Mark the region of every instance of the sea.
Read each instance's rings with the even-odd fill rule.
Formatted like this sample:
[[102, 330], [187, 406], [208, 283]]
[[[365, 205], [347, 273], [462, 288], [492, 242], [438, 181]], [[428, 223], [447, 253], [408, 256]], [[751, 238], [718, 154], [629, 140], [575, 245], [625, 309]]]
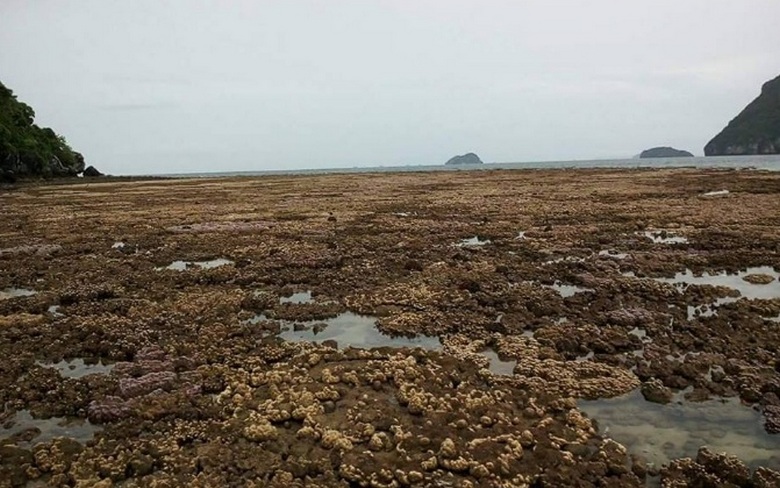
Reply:
[[282, 169], [276, 170], [185, 173], [154, 175], [160, 177], [185, 178], [201, 177], [205, 178], [278, 175], [302, 175], [368, 173], [420, 172], [445, 171], [530, 170], [563, 169], [605, 168], [620, 169], [645, 168], [680, 168], [687, 167], [696, 168], [747, 169], [780, 171], [780, 155], [756, 155], [754, 156], [729, 156], [666, 158], [646, 158], [556, 161], [524, 162], [505, 162], [470, 165], [443, 165], [374, 166], [307, 169]]

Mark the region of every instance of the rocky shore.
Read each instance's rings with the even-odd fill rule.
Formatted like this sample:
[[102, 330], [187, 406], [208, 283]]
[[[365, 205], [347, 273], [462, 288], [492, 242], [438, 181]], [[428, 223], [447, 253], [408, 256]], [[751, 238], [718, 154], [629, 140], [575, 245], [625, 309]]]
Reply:
[[[333, 175], [142, 181], [98, 181], [58, 185], [21, 186], [0, 194], [4, 217], [0, 225], [0, 486], [453, 486], [716, 486], [771, 487], [780, 485], [780, 222], [780, 174], [753, 170], [593, 169]], [[630, 401], [637, 412], [660, 412], [668, 425], [634, 425], [607, 402]], [[706, 412], [701, 424], [676, 423], [675, 407]], [[719, 411], [737, 412], [754, 431], [736, 422], [703, 423]], [[653, 445], [642, 432], [660, 429], [686, 433]]]

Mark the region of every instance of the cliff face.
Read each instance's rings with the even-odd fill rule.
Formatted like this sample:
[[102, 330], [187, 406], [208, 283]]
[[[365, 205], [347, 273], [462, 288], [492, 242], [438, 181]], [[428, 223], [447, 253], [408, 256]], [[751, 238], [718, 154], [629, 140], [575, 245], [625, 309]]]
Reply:
[[780, 75], [778, 77], [765, 83], [762, 88], [760, 95], [754, 100], [740, 113], [716, 136], [704, 147], [705, 156], [731, 155], [780, 154]]
[[656, 147], [644, 151], [640, 154], [639, 158], [662, 158], [685, 157], [693, 157], [693, 154], [689, 152], [684, 150], [680, 150], [670, 147]]
[[58, 135], [51, 128], [42, 128], [34, 124], [35, 113], [30, 106], [17, 100], [12, 91], [0, 83], [0, 176], [7, 180], [19, 177], [34, 177], [75, 176], [84, 170], [84, 160], [81, 154], [72, 150], [63, 137]]

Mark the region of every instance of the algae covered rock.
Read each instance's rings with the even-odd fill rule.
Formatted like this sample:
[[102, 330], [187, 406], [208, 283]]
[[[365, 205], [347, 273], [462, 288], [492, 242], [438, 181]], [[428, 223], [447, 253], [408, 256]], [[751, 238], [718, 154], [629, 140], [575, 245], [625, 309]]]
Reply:
[[656, 403], [665, 404], [670, 402], [673, 396], [673, 392], [659, 380], [655, 379], [652, 379], [642, 384], [641, 388], [641, 392], [643, 396], [647, 401]]

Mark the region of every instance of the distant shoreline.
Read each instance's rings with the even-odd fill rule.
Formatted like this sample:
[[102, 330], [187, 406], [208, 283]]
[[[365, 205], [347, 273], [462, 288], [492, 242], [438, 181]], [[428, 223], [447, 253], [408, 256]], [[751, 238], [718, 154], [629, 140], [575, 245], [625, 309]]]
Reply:
[[71, 177], [44, 179], [23, 179], [12, 185], [0, 185], [0, 188], [62, 185], [77, 184], [94, 184], [114, 182], [131, 182], [198, 179], [291, 176], [317, 176], [315, 175], [422, 173], [465, 171], [518, 171], [561, 170], [646, 170], [678, 168], [727, 170], [731, 169], [780, 171], [780, 154], [767, 156], [743, 156], [660, 158], [638, 159], [553, 161], [513, 163], [487, 163], [471, 165], [430, 165], [362, 167], [284, 170], [205, 172], [132, 175], [107, 175], [99, 177]]
[[175, 173], [143, 176], [170, 178], [205, 178], [249, 176], [327, 174], [430, 172], [435, 171], [474, 171], [548, 169], [588, 169], [599, 168], [614, 169], [683, 167], [698, 168], [750, 168], [780, 171], [780, 155], [768, 155], [766, 156], [731, 156], [709, 157], [650, 158], [549, 161], [527, 162], [497, 162], [469, 165], [443, 165], [376, 166], [306, 169], [247, 170], [240, 171]]

